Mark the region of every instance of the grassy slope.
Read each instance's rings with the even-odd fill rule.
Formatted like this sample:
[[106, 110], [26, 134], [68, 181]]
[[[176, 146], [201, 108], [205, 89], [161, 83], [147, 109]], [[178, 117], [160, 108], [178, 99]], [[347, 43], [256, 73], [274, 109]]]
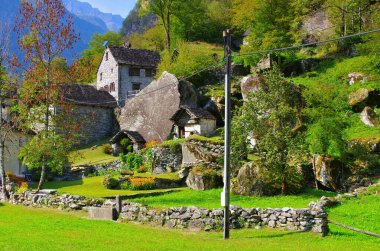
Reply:
[[[333, 85], [341, 83], [345, 83], [345, 87], [348, 93], [363, 87], [368, 87], [380, 90], [380, 74], [374, 69], [372, 60], [373, 58], [365, 56], [357, 56], [359, 57], [330, 60], [322, 62], [314, 72], [297, 77], [292, 79], [295, 82], [306, 86], [317, 85], [321, 83], [325, 83]], [[360, 121], [359, 114], [354, 114], [349, 118], [350, 126], [346, 131], [348, 139], [367, 138], [375, 137], [380, 135], [380, 126], [374, 127], [370, 127], [365, 125]], [[362, 72], [373, 77], [371, 82], [356, 84], [352, 86], [349, 86], [348, 81], [348, 74], [352, 72]]]
[[102, 145], [108, 143], [108, 140], [104, 140], [95, 143], [88, 146], [83, 147], [73, 152], [71, 155], [70, 161], [72, 162], [72, 166], [75, 166], [87, 164], [98, 164], [105, 163], [116, 160], [119, 158], [104, 153]]
[[26, 208], [18, 206], [0, 204], [0, 242], [1, 250], [109, 250], [112, 246], [112, 250], [245, 250], [376, 250], [380, 250], [380, 243], [379, 239], [368, 237], [360, 234], [344, 232], [334, 228], [329, 236], [323, 238], [311, 233], [299, 233], [268, 229], [258, 230], [232, 230], [230, 241], [223, 241], [221, 232], [192, 232], [180, 230], [172, 230], [158, 227], [156, 228], [131, 224], [123, 224], [105, 221], [86, 220], [84, 214], [71, 214], [55, 210]]
[[[48, 182], [44, 184], [43, 188], [48, 189], [56, 189], [60, 193], [66, 193], [74, 195], [80, 195], [88, 197], [94, 197], [96, 198], [113, 196], [120, 195], [128, 195], [144, 193], [156, 192], [172, 190], [174, 189], [161, 189], [141, 191], [121, 190], [111, 190], [107, 189], [102, 185], [102, 181], [103, 177], [99, 176], [97, 177], [85, 178], [82, 180], [72, 181], [52, 182]], [[170, 176], [162, 176], [168, 178], [173, 178]]]
[[[143, 203], [154, 207], [165, 208], [175, 206], [195, 206], [207, 208], [221, 208], [220, 203], [220, 195], [222, 191], [221, 189], [216, 189], [204, 191], [195, 191], [187, 189], [178, 193], [167, 194], [159, 196], [132, 199], [133, 201]], [[287, 207], [300, 208], [305, 208], [310, 201], [319, 199], [322, 195], [330, 196], [334, 193], [314, 190], [310, 190], [305, 193], [298, 195], [283, 196], [263, 197], [254, 197], [235, 195], [231, 195], [231, 204], [247, 208], [258, 207], [264, 208], [268, 207], [277, 208]]]

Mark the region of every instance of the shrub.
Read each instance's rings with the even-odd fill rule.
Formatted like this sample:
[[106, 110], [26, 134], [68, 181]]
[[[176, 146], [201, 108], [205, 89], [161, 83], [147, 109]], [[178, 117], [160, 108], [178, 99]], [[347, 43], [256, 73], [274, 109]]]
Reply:
[[112, 153], [112, 146], [109, 144], [105, 144], [101, 147], [103, 147], [103, 151], [106, 155], [107, 154], [111, 155]]
[[156, 184], [155, 179], [154, 177], [133, 177], [129, 178], [129, 189], [134, 190], [151, 190], [155, 188], [156, 188]]
[[138, 168], [137, 172], [140, 173], [146, 173], [147, 171], [147, 170], [146, 166], [142, 165]]
[[125, 181], [120, 184], [120, 189], [125, 190], [129, 190], [130, 184], [128, 181]]
[[127, 138], [125, 138], [120, 141], [120, 145], [124, 148], [125, 148], [130, 145], [130, 140]]
[[23, 193], [27, 191], [28, 191], [29, 187], [28, 183], [24, 182], [22, 182], [18, 188], [17, 191], [17, 193]]
[[126, 148], [127, 152], [129, 153], [133, 152], [133, 145], [128, 145]]
[[145, 144], [145, 148], [150, 148], [160, 144], [160, 142], [156, 140], [151, 140], [153, 141], [148, 142]]
[[119, 184], [118, 180], [111, 176], [112, 175], [106, 174], [108, 175], [105, 175], [102, 182], [103, 186], [107, 188], [108, 189], [113, 189], [117, 188]]
[[12, 182], [16, 179], [16, 175], [15, 175], [11, 172], [9, 171], [5, 173], [7, 177], [8, 177], [11, 182]]

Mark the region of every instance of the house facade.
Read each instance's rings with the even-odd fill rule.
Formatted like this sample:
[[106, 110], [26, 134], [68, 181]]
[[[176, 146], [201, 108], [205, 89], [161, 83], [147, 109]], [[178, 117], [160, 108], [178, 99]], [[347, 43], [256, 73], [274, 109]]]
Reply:
[[109, 92], [116, 100], [120, 107], [124, 107], [126, 100], [136, 95], [139, 91], [143, 89], [153, 81], [157, 66], [160, 60], [160, 56], [157, 52], [148, 50], [130, 49], [131, 48], [109, 46], [105, 50], [102, 60], [98, 69], [96, 87], [99, 90], [103, 90]]
[[194, 108], [186, 106], [183, 106], [175, 113], [171, 119], [174, 123], [173, 137], [178, 138], [187, 138], [192, 135], [211, 136], [215, 132], [216, 128], [216, 118], [212, 114], [205, 110], [200, 108]]

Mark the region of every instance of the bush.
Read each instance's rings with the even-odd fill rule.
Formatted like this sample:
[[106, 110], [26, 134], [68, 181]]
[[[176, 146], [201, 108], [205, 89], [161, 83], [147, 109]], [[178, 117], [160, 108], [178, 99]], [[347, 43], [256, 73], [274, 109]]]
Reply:
[[126, 148], [127, 152], [129, 153], [133, 152], [133, 145], [128, 145]]
[[108, 175], [105, 175], [102, 182], [103, 186], [107, 188], [108, 189], [114, 189], [118, 187], [119, 185], [119, 184], [118, 180], [111, 176], [112, 175], [106, 174]]
[[155, 178], [151, 177], [133, 177], [129, 178], [129, 184], [128, 188], [131, 190], [151, 190], [156, 188], [156, 185]]
[[142, 165], [138, 168], [137, 172], [140, 173], [146, 173], [148, 171], [146, 167], [143, 165]]
[[28, 191], [29, 187], [28, 183], [24, 182], [22, 182], [18, 188], [17, 191], [17, 193], [23, 193], [27, 191]]
[[124, 148], [125, 148], [130, 145], [130, 140], [127, 138], [125, 138], [120, 141], [120, 145]]
[[151, 140], [153, 141], [148, 142], [145, 144], [145, 148], [150, 148], [160, 144], [160, 142], [156, 140]]
[[107, 154], [111, 155], [112, 153], [112, 146], [109, 144], [105, 144], [101, 147], [103, 147], [103, 151], [106, 155]]

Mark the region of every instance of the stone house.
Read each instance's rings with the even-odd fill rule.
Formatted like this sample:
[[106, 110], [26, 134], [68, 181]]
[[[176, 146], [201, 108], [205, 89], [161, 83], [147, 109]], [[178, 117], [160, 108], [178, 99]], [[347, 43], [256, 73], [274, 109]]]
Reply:
[[118, 132], [110, 141], [110, 142], [112, 146], [112, 153], [114, 156], [118, 156], [119, 154], [124, 152], [120, 143], [123, 139], [127, 138], [130, 142], [133, 147], [133, 152], [137, 152], [144, 148], [144, 146], [146, 142], [142, 136], [137, 132], [133, 131], [121, 130], [123, 131]]
[[116, 99], [119, 106], [124, 107], [126, 99], [132, 97], [147, 86], [153, 81], [157, 66], [160, 60], [160, 56], [157, 52], [148, 50], [133, 49], [121, 47], [110, 46], [105, 49], [102, 60], [98, 68], [96, 88], [99, 90], [104, 90], [108, 92]]
[[[115, 108], [117, 107], [117, 103], [114, 97], [107, 92], [102, 90], [97, 90], [94, 86], [78, 84], [65, 84], [60, 87], [65, 100], [73, 105], [73, 119], [77, 121], [80, 128], [80, 132], [81, 136], [79, 140], [81, 145], [84, 145], [104, 139], [113, 135], [118, 129], [118, 125], [115, 114]], [[61, 112], [59, 107], [54, 110], [57, 113]]]
[[192, 135], [210, 136], [216, 129], [216, 118], [212, 114], [205, 110], [200, 108], [194, 108], [186, 106], [182, 106], [172, 117], [171, 119], [174, 123], [173, 137], [178, 138], [187, 138]]

